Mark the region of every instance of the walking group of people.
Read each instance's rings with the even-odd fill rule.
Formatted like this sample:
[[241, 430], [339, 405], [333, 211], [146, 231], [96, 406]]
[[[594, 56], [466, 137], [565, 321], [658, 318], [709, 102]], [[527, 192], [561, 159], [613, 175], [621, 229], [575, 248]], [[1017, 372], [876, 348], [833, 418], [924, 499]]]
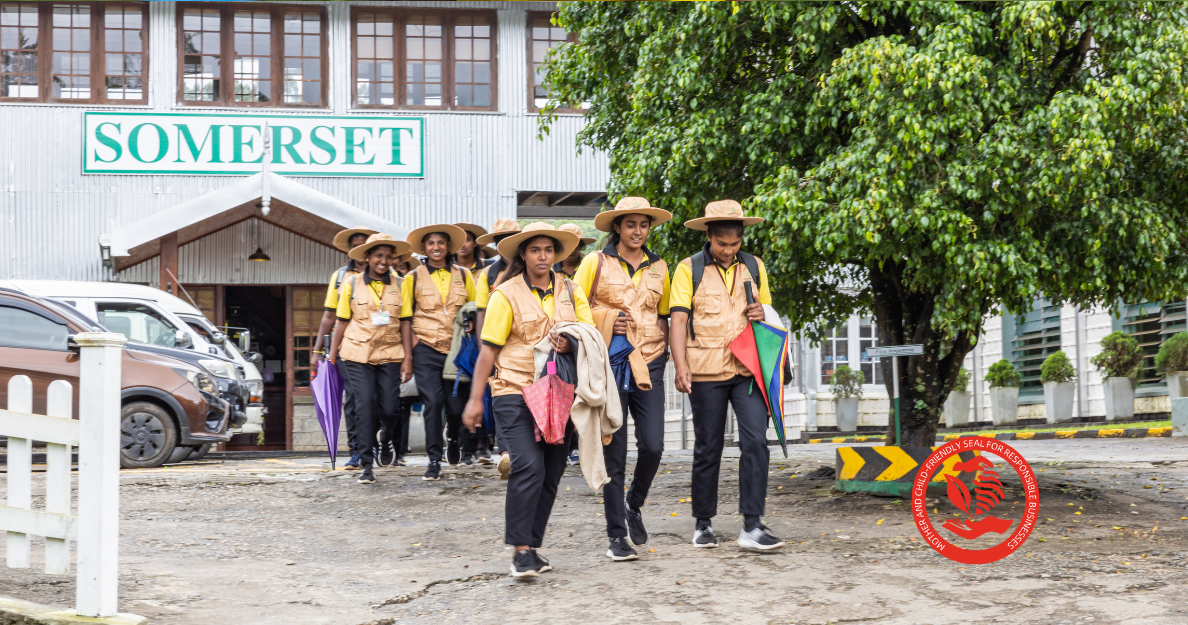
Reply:
[[[749, 370], [734, 357], [728, 345], [752, 321], [763, 321], [771, 296], [763, 261], [741, 250], [744, 228], [764, 220], [745, 216], [738, 202], [725, 200], [707, 204], [705, 215], [684, 224], [708, 234], [703, 250], [679, 262], [670, 278], [669, 265], [646, 246], [650, 231], [673, 216], [644, 198], [627, 197], [595, 218], [594, 227], [607, 234], [605, 247], [582, 257], [582, 248], [591, 242], [575, 224], [556, 227], [539, 221], [521, 228], [514, 219], [497, 219], [491, 232], [472, 224], [437, 224], [416, 229], [405, 241], [362, 228], [342, 231], [334, 241], [352, 260], [330, 278], [326, 316], [314, 351], [340, 366], [348, 387], [345, 409], [353, 465], [361, 469], [359, 483], [374, 483], [373, 464], [400, 464], [407, 449], [407, 416], [413, 397], [401, 397], [400, 387], [414, 381], [423, 412], [429, 465], [423, 479], [439, 479], [444, 445], [448, 464], [492, 463], [490, 451], [500, 449], [499, 469], [508, 481], [505, 511], [505, 541], [514, 547], [512, 576], [531, 577], [553, 569], [539, 553], [563, 472], [580, 428], [583, 462], [599, 449], [609, 547], [606, 555], [616, 561], [634, 560], [649, 538], [641, 511], [662, 459], [664, 428], [664, 372], [671, 352], [677, 390], [690, 395], [695, 435], [692, 488], [694, 547], [718, 547], [711, 523], [717, 512], [717, 492], [728, 405], [734, 408], [740, 436], [739, 489], [744, 526], [738, 538], [739, 547], [767, 550], [785, 546], [763, 523], [769, 455], [766, 437], [768, 410]], [[612, 393], [622, 413], [622, 427], [589, 430], [587, 414], [574, 411], [562, 439], [547, 441], [523, 391], [543, 374], [538, 351], [580, 356], [577, 377], [587, 375], [585, 360], [602, 362], [615, 335], [628, 340], [630, 377]], [[469, 384], [447, 379], [460, 338], [471, 334], [480, 345]], [[638, 458], [630, 487], [625, 488], [628, 414], [634, 422]], [[493, 432], [483, 429], [484, 399], [494, 423]], [[321, 344], [332, 323], [335, 328], [329, 346]]]

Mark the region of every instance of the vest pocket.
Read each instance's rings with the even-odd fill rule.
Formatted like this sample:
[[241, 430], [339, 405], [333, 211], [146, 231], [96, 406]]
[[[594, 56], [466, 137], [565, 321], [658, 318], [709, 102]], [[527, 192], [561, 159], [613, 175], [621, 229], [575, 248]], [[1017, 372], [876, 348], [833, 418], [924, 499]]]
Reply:
[[723, 299], [725, 296], [724, 292], [714, 287], [704, 287], [699, 294], [695, 294], [692, 304], [695, 310], [699, 310], [708, 315], [715, 315], [720, 314], [723, 310]]
[[353, 323], [348, 325], [344, 333], [344, 339], [350, 340], [359, 343], [365, 343], [371, 339], [373, 331], [365, 329], [356, 324]]

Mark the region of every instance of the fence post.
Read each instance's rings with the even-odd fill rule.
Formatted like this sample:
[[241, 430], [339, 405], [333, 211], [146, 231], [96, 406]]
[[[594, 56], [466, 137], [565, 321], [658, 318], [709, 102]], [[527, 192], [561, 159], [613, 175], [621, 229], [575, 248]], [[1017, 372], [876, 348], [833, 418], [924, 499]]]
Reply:
[[123, 349], [126, 339], [123, 335], [110, 333], [78, 333], [74, 338], [81, 351], [80, 387], [79, 391], [80, 421], [78, 500], [79, 533], [78, 538], [76, 611], [80, 616], [99, 617], [111, 616], [117, 614], [119, 531], [119, 490], [121, 407], [121, 370]]
[[[54, 443], [47, 443], [46, 474], [46, 512], [65, 515], [71, 515], [71, 446]], [[50, 383], [47, 394], [47, 416], [72, 419], [73, 388], [71, 384], [63, 380], [57, 380]], [[46, 573], [64, 575], [69, 573], [70, 561], [68, 542], [65, 538], [45, 537], [46, 559]]]
[[[27, 438], [9, 437], [7, 444], [7, 506], [27, 510], [31, 508], [32, 493], [31, 480], [32, 441]], [[11, 377], [8, 386], [8, 410], [32, 414], [32, 384], [29, 377], [21, 375]], [[7, 536], [7, 567], [12, 568], [30, 568], [30, 543], [28, 533], [8, 531]]]

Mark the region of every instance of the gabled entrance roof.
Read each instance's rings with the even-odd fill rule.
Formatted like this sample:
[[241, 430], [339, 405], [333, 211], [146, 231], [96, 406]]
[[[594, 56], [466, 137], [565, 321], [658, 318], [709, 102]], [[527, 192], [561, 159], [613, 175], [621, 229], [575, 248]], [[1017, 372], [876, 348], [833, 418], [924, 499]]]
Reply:
[[[244, 220], [253, 217], [327, 246], [339, 230], [359, 226], [366, 226], [402, 239], [409, 231], [392, 223], [283, 176], [269, 172], [262, 172], [99, 236], [100, 245], [109, 249], [117, 272], [156, 256], [160, 253], [160, 239], [175, 232], [178, 236], [178, 245], [183, 245]], [[270, 187], [271, 202], [269, 214], [265, 217], [259, 207], [265, 175]]]

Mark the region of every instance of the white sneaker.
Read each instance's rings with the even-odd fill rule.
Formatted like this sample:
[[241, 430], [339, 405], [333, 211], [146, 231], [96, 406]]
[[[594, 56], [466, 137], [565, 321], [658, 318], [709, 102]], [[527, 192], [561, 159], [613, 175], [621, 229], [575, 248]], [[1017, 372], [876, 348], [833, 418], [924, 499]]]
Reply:
[[501, 476], [500, 480], [507, 480], [509, 477], [511, 466], [510, 458], [509, 454], [502, 454], [498, 463], [498, 470]]
[[762, 524], [754, 530], [749, 531], [741, 530], [737, 542], [740, 548], [760, 550], [770, 550], [779, 548], [785, 546], [785, 542], [771, 534], [768, 527]]

